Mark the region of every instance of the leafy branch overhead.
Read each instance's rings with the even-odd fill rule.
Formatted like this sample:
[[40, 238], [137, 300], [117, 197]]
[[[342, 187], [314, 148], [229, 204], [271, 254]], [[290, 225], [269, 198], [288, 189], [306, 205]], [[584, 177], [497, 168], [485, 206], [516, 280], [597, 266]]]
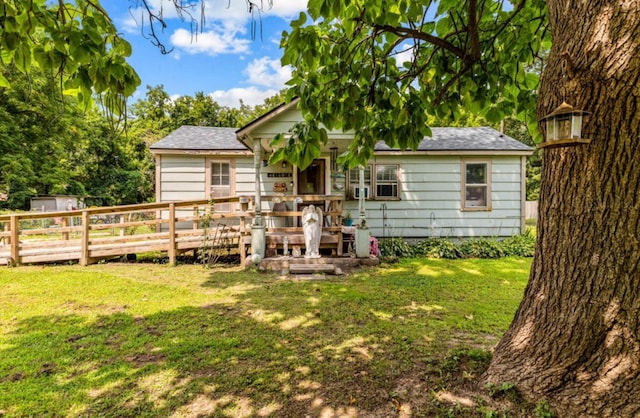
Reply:
[[[347, 2], [336, 0], [309, 0], [308, 9], [312, 22], [303, 13], [293, 22], [291, 31], [284, 34], [282, 44], [284, 51], [282, 62], [294, 68], [288, 97], [299, 97], [306, 121], [319, 128], [353, 130], [356, 136], [344, 161], [352, 166], [365, 163], [378, 140], [384, 140], [389, 146], [404, 149], [416, 147], [425, 135], [430, 135], [427, 120], [430, 115], [443, 121], [454, 120], [463, 108], [486, 117], [489, 122], [496, 122], [508, 115], [514, 115], [528, 122], [535, 131], [535, 103], [539, 74], [531, 69], [540, 62], [542, 53], [550, 48], [545, 2], [541, 0], [522, 1], [512, 4], [506, 1], [451, 0], [433, 1], [362, 0]], [[322, 144], [322, 136], [316, 135], [299, 139], [297, 143], [300, 148], [309, 148], [310, 141], [317, 150]], [[294, 160], [303, 152], [292, 152], [292, 162], [304, 164], [307, 160]]]
[[[78, 0], [73, 3], [59, 1], [54, 3], [44, 0], [7, 0], [0, 9], [0, 68], [14, 67], [26, 75], [33, 65], [60, 80], [62, 90], [66, 93], [76, 95], [81, 103], [90, 103], [93, 93], [103, 94], [102, 101], [110, 110], [119, 114], [124, 110], [125, 98], [133, 93], [140, 83], [140, 79], [132, 67], [125, 60], [131, 53], [131, 45], [120, 37], [111, 19], [97, 1]], [[0, 71], [0, 88], [10, 87], [6, 78]]]

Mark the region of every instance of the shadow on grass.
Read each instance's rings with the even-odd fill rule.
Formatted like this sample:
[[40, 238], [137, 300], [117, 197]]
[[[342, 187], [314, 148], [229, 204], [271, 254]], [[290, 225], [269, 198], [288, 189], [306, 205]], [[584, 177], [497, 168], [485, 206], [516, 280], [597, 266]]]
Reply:
[[[444, 386], [451, 373], [442, 354], [455, 345], [475, 344], [485, 331], [484, 325], [464, 331], [465, 316], [456, 301], [451, 302], [430, 275], [415, 275], [417, 267], [406, 266], [394, 276], [363, 274], [317, 282], [283, 280], [271, 275], [236, 272], [211, 272], [201, 287], [228, 291], [235, 302], [183, 307], [142, 316], [117, 311], [89, 320], [80, 314], [33, 316], [16, 323], [0, 349], [0, 408], [9, 416], [228, 416], [232, 417], [385, 416], [438, 413], [449, 410], [428, 394]], [[506, 302], [506, 324], [516, 307], [518, 299]], [[473, 378], [474, 370], [486, 361], [486, 356], [463, 371]]]
[[310, 327], [312, 320], [300, 319], [298, 328], [276, 327], [252, 319], [251, 315], [264, 316], [256, 312], [241, 312], [232, 307], [184, 308], [139, 319], [122, 313], [103, 317], [91, 324], [85, 324], [80, 316], [35, 317], [20, 324], [15, 336], [9, 340], [10, 348], [2, 350], [1, 405], [9, 415], [154, 416], [197, 416], [206, 415], [235, 416], [302, 416], [313, 411], [352, 412], [384, 407], [391, 387], [385, 369], [395, 361], [385, 355], [378, 364], [378, 351], [381, 347], [372, 336], [355, 336], [349, 340], [317, 339]]

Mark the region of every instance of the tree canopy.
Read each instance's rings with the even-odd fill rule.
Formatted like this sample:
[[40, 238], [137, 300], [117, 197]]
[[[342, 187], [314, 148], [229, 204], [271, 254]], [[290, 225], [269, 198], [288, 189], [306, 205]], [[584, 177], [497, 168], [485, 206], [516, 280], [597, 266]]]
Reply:
[[307, 126], [291, 136], [286, 145], [287, 158], [303, 167], [316, 157], [325, 138], [324, 129], [354, 130], [355, 138], [343, 160], [352, 165], [363, 164], [371, 157], [374, 144], [382, 139], [391, 147], [414, 148], [429, 132], [429, 115], [443, 121], [454, 120], [462, 109], [485, 116], [488, 121], [496, 123], [505, 116], [513, 114], [536, 129], [535, 104], [539, 72], [531, 70], [542, 60], [542, 53], [550, 47], [545, 1], [537, 0], [516, 2], [471, 0], [462, 2], [453, 0], [429, 1], [364, 0], [352, 2], [309, 0], [308, 15], [303, 13], [293, 22], [291, 31], [283, 35], [284, 52], [282, 62], [294, 68], [289, 97], [299, 97]]
[[[89, 104], [95, 94], [103, 95], [102, 101], [110, 111], [123, 115], [127, 97], [133, 93], [140, 83], [139, 77], [125, 59], [131, 54], [131, 45], [119, 36], [117, 29], [98, 1], [80, 0], [73, 2], [38, 0], [9, 0], [3, 2], [0, 12], [0, 62], [3, 67], [13, 67], [27, 75], [32, 67], [38, 67], [43, 73], [59, 80], [61, 89], [65, 94], [75, 96], [80, 103]], [[11, 86], [6, 77], [0, 72], [0, 88]]]

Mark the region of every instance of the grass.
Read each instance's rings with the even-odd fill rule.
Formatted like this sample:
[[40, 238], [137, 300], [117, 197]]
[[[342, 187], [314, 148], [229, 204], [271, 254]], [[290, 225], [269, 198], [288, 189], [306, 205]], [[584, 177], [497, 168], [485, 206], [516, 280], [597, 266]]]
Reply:
[[0, 270], [0, 416], [215, 417], [289, 417], [314, 416], [377, 417], [400, 416], [516, 416], [535, 407], [516, 400], [496, 400], [478, 381], [490, 358], [490, 350], [510, 323], [522, 295], [530, 266], [530, 259], [508, 258], [496, 260], [403, 260], [396, 264], [320, 281], [288, 280], [273, 274], [242, 271], [236, 268], [205, 269], [197, 265], [120, 264], [110, 263], [91, 266], [34, 266]]

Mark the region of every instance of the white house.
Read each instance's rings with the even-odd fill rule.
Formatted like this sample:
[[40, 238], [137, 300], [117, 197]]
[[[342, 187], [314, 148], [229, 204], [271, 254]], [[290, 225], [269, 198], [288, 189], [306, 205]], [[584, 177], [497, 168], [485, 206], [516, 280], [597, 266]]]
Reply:
[[[364, 188], [359, 187], [359, 169], [341, 172], [334, 158], [346, 148], [353, 135], [343, 132], [329, 132], [329, 140], [320, 157], [303, 171], [286, 162], [267, 166], [268, 155], [273, 151], [269, 144], [276, 134], [287, 131], [291, 125], [303, 119], [294, 102], [282, 105], [239, 129], [183, 126], [150, 147], [156, 159], [156, 198], [158, 202], [236, 195], [255, 196], [257, 170], [262, 195], [344, 195], [344, 211], [350, 210], [357, 223], [359, 212], [357, 196], [365, 195], [364, 212], [371, 235], [381, 238], [391, 236], [407, 238], [442, 237], [454, 238], [488, 236], [493, 237], [509, 236], [523, 232], [525, 215], [525, 160], [533, 149], [491, 128], [432, 128], [432, 137], [425, 137], [416, 151], [392, 149], [381, 143], [376, 146], [374, 157], [364, 169]], [[265, 208], [273, 202], [265, 202]]]

